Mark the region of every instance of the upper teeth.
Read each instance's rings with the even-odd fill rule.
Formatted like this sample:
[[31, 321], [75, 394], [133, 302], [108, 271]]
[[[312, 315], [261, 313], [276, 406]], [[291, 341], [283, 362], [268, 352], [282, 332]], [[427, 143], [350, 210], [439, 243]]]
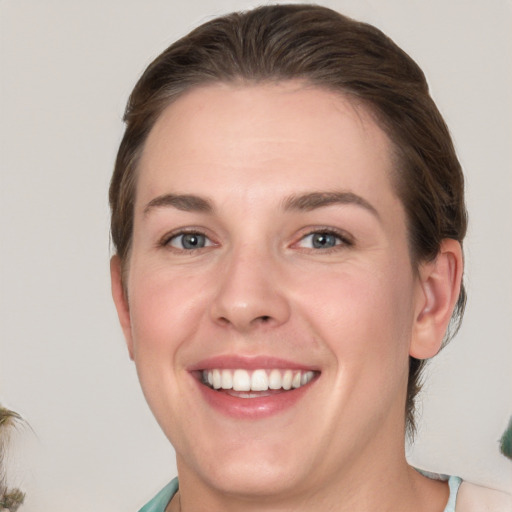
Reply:
[[288, 391], [292, 388], [298, 388], [306, 384], [312, 380], [314, 376], [314, 371], [270, 369], [258, 369], [251, 372], [244, 369], [212, 369], [202, 371], [203, 382], [209, 385], [215, 389], [232, 389], [235, 391], [262, 391], [283, 389]]

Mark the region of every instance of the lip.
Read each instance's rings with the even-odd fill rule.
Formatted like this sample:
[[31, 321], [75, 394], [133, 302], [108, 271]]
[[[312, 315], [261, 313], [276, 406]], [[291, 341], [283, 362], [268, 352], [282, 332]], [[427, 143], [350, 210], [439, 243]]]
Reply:
[[215, 369], [237, 369], [237, 368], [249, 370], [264, 369], [284, 369], [312, 371], [318, 371], [318, 367], [309, 365], [305, 365], [294, 361], [268, 356], [251, 356], [229, 355], [222, 355], [212, 357], [202, 360], [188, 368], [190, 372], [202, 370]]
[[223, 391], [215, 390], [203, 384], [198, 376], [199, 370], [218, 369], [244, 369], [248, 370], [265, 369], [284, 369], [314, 371], [319, 373], [318, 368], [292, 361], [268, 356], [235, 356], [216, 356], [201, 361], [188, 368], [205, 402], [214, 410], [226, 416], [236, 419], [254, 420], [267, 418], [292, 408], [308, 393], [318, 379], [318, 375], [309, 383], [296, 389], [254, 398], [242, 398], [231, 395]]

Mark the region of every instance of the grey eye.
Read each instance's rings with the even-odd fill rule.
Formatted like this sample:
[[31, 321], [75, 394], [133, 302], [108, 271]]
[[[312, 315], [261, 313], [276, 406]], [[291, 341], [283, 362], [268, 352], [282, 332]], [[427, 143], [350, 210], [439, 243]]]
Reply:
[[183, 233], [173, 237], [170, 241], [170, 245], [175, 248], [189, 250], [199, 249], [211, 244], [205, 235], [198, 233]]
[[332, 234], [326, 233], [315, 233], [311, 235], [313, 240], [311, 240], [313, 248], [327, 248], [334, 247], [337, 243], [338, 237]]
[[318, 249], [329, 249], [341, 244], [342, 242], [341, 238], [337, 235], [333, 233], [325, 232], [315, 232], [307, 235], [300, 241], [300, 247]]

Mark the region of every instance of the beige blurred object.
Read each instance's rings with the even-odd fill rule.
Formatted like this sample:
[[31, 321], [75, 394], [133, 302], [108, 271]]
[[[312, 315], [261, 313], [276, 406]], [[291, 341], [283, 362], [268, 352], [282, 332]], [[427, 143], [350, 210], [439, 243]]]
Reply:
[[460, 487], [457, 501], [456, 512], [508, 512], [512, 511], [512, 495], [507, 493], [484, 487], [467, 482], [463, 482]]

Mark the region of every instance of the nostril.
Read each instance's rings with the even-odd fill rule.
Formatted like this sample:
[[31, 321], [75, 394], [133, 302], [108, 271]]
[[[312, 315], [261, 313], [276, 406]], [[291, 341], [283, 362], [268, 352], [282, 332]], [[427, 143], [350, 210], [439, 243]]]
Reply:
[[269, 321], [270, 320], [270, 316], [265, 315], [260, 317], [261, 321], [265, 323]]

